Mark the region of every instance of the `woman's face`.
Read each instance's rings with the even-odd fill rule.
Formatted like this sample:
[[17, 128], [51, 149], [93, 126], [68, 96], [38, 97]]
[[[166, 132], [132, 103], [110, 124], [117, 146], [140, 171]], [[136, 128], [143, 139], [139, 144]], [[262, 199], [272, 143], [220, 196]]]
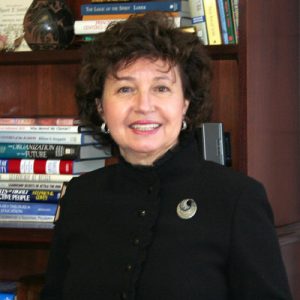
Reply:
[[184, 98], [181, 79], [178, 67], [174, 67], [170, 68], [169, 64], [161, 60], [153, 61], [142, 58], [128, 66], [120, 69], [117, 73], [117, 78], [110, 76], [105, 80], [102, 102], [102, 106], [98, 105], [99, 112], [109, 128], [111, 136], [118, 145], [122, 156], [129, 162], [133, 164], [150, 165], [158, 158], [177, 143], [182, 124], [183, 119], [189, 104], [188, 100]]

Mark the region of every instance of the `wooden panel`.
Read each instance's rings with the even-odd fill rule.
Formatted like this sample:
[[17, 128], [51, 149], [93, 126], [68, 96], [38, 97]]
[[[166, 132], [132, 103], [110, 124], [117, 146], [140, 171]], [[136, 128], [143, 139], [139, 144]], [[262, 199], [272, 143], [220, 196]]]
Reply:
[[75, 89], [74, 84], [78, 70], [78, 64], [60, 65], [50, 65], [25, 65], [21, 66], [13, 65], [0, 65], [0, 86], [1, 94], [6, 96], [0, 96], [0, 116], [4, 116], [33, 115], [37, 114], [44, 115], [72, 115], [77, 112], [74, 97], [74, 93]]
[[33, 274], [44, 273], [46, 268], [49, 252], [49, 245], [29, 244], [10, 244], [6, 245], [4, 244], [0, 244], [0, 276], [1, 280], [15, 280], [21, 277], [29, 274]]
[[233, 166], [237, 171], [240, 168], [239, 163], [239, 156], [243, 154], [240, 151], [239, 138], [240, 124], [242, 121], [239, 112], [240, 101], [238, 95], [238, 65], [237, 60], [213, 60], [213, 67], [214, 77], [212, 85], [212, 97], [214, 104], [214, 109], [212, 119], [212, 121], [221, 122], [224, 124], [224, 130], [230, 132], [231, 136]]
[[299, 0], [279, 1], [256, 1], [248, 0], [246, 9], [248, 17], [247, 22], [247, 112], [248, 118], [247, 122], [248, 158], [248, 173], [264, 183], [274, 210], [277, 225], [292, 223], [300, 220], [300, 162], [299, 158], [300, 148], [300, 122], [299, 113], [300, 109], [299, 90]]

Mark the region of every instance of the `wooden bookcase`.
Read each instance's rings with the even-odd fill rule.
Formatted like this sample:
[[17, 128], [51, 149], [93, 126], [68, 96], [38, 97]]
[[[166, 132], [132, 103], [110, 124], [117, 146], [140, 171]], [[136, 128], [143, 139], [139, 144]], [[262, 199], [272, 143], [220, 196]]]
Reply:
[[[231, 132], [233, 168], [254, 177], [263, 182], [267, 190], [274, 214], [284, 260], [287, 270], [294, 299], [300, 299], [300, 288], [298, 284], [300, 272], [300, 161], [298, 157], [300, 152], [300, 114], [299, 77], [299, 0], [280, 1], [240, 0], [240, 11], [239, 46], [225, 46], [207, 47], [213, 61], [214, 77], [212, 92], [214, 103], [213, 120], [223, 122], [226, 131]], [[0, 53], [0, 116], [62, 115], [69, 116], [76, 114], [76, 107], [74, 99], [74, 85], [80, 64], [81, 49], [66, 49], [68, 50], [15, 53]], [[16, 279], [24, 275], [43, 273], [45, 269], [52, 235], [52, 229], [0, 228], [0, 279]], [[79, 20], [79, 7], [83, 0], [68, 1], [75, 15]]]

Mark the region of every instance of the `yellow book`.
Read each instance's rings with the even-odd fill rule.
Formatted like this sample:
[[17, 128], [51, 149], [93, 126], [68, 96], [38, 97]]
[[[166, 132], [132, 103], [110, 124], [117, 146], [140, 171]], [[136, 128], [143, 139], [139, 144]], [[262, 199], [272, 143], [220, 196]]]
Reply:
[[206, 22], [208, 37], [209, 45], [218, 45], [222, 44], [222, 39], [221, 35], [219, 18], [218, 13], [217, 4], [216, 0], [203, 0]]

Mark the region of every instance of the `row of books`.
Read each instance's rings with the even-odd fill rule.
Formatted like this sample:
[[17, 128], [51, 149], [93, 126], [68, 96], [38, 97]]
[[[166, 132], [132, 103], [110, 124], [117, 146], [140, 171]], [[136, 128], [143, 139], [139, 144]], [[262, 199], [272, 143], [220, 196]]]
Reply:
[[101, 1], [92, 1], [92, 3], [82, 4], [81, 9], [82, 20], [75, 20], [74, 27], [74, 31], [77, 36], [81, 36], [83, 40], [87, 41], [92, 40], [95, 34], [105, 31], [107, 27], [111, 22], [124, 20], [134, 14], [141, 14], [151, 11], [161, 11], [166, 13], [174, 22], [177, 27], [195, 27], [198, 37], [202, 40], [205, 45], [238, 44], [238, 21], [239, 17], [238, 4], [238, 0], [171, 0], [134, 2], [130, 0], [125, 0], [116, 2], [113, 0], [103, 0]]
[[101, 145], [94, 136], [91, 129], [81, 125], [76, 118], [53, 118], [40, 117], [38, 118], [0, 118], [0, 222], [37, 222], [47, 222], [51, 224], [54, 220], [58, 203], [62, 190], [70, 179], [83, 173], [105, 166], [105, 160], [111, 156], [110, 149]]

